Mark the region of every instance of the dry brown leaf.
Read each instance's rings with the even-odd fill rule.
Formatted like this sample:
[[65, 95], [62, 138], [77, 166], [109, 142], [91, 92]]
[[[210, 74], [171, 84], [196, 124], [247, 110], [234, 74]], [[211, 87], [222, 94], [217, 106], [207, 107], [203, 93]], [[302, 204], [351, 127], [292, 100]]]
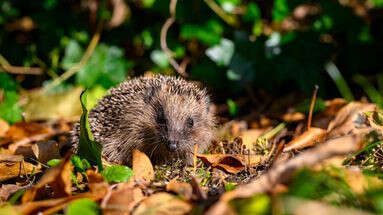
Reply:
[[29, 174], [40, 172], [40, 166], [36, 166], [30, 163], [24, 161], [18, 162], [13, 162], [3, 161], [5, 162], [0, 162], [0, 182], [4, 181], [24, 175], [31, 175]]
[[124, 0], [110, 0], [110, 1], [113, 6], [113, 11], [112, 16], [110, 20], [107, 25], [110, 28], [118, 27], [120, 25], [124, 22], [129, 15], [130, 14], [130, 10], [128, 6], [125, 2]]
[[140, 181], [150, 182], [150, 181], [154, 180], [154, 172], [153, 167], [150, 160], [145, 153], [140, 152], [140, 151], [136, 149], [134, 150], [133, 151], [133, 156], [132, 167], [134, 174], [134, 179]]
[[358, 168], [346, 168], [344, 169], [345, 175], [345, 179], [347, 183], [354, 192], [358, 194], [363, 194], [367, 190], [378, 190], [382, 188], [383, 188], [383, 183], [378, 177], [374, 176], [370, 176], [362, 173], [362, 171]]
[[33, 123], [19, 122], [21, 123], [16, 123], [9, 128], [5, 134], [3, 139], [0, 141], [0, 145], [1, 145], [17, 141], [33, 136], [47, 134], [54, 132], [50, 128], [45, 126], [38, 123]]
[[363, 117], [364, 112], [373, 111], [376, 109], [376, 105], [371, 103], [351, 102], [342, 108], [337, 114], [334, 120], [331, 121], [327, 129], [329, 137], [336, 137], [348, 134], [360, 133], [360, 128], [363, 127], [361, 120]]
[[0, 117], [0, 138], [3, 137], [4, 137], [4, 136], [10, 127], [8, 123], [2, 119]]
[[151, 214], [172, 215], [179, 215], [186, 214], [190, 212], [193, 206], [189, 203], [180, 199], [173, 195], [167, 193], [161, 192], [162, 193], [157, 193], [150, 196], [142, 201], [139, 205], [136, 210], [134, 210], [132, 214], [135, 215]]
[[293, 140], [286, 144], [283, 151], [285, 152], [293, 150], [298, 150], [315, 145], [317, 143], [323, 140], [326, 136], [327, 131], [324, 129], [312, 127], [310, 129], [306, 131], [302, 134], [295, 138]]
[[328, 116], [336, 116], [341, 108], [343, 108], [347, 103], [347, 101], [342, 98], [334, 98], [336, 99], [326, 101], [325, 103], [325, 107], [326, 107], [323, 113]]
[[169, 182], [166, 186], [166, 190], [170, 192], [173, 192], [181, 196], [186, 200], [191, 200], [192, 198], [193, 193], [193, 189], [191, 185], [189, 183], [183, 182], [178, 182], [178, 181], [174, 179], [170, 181]]
[[106, 194], [108, 191], [108, 187], [109, 187], [108, 183], [104, 180], [104, 177], [99, 173], [94, 172], [96, 171], [91, 170], [87, 170], [86, 173], [88, 177], [88, 186], [91, 192], [94, 193], [102, 193]]
[[21, 155], [16, 155], [4, 153], [1, 153], [0, 156], [0, 162], [22, 162], [24, 159], [25, 158]]
[[253, 149], [254, 145], [253, 143], [255, 143], [258, 137], [259, 137], [268, 129], [248, 129], [250, 130], [243, 131], [240, 136], [242, 139], [242, 144], [246, 146], [246, 149]]
[[223, 170], [229, 173], [235, 174], [243, 170], [247, 167], [252, 167], [257, 165], [261, 163], [264, 159], [264, 157], [259, 155], [245, 155], [235, 154], [237, 155], [229, 154], [197, 154], [197, 157], [201, 159], [206, 165]]
[[329, 140], [325, 143], [321, 144], [314, 148], [302, 153], [280, 165], [275, 166], [265, 174], [249, 183], [244, 185], [238, 186], [235, 190], [224, 193], [220, 198], [220, 200], [207, 211], [206, 215], [224, 214], [226, 212], [231, 210], [229, 203], [232, 199], [239, 198], [248, 198], [256, 194], [271, 191], [277, 184], [285, 182], [291, 175], [296, 170], [305, 166], [311, 166], [321, 161], [335, 156], [348, 154], [357, 150], [362, 137], [357, 135], [348, 135], [342, 137]]
[[26, 202], [20, 205], [15, 207], [19, 212], [21, 214], [37, 214], [37, 212], [41, 212], [41, 214], [53, 214], [63, 209], [67, 205], [71, 202], [78, 199], [85, 198], [94, 199], [92, 200], [96, 201], [102, 198], [104, 193], [96, 194], [98, 193], [85, 192], [87, 193], [82, 193], [75, 195], [62, 198], [53, 199], [37, 201], [30, 202]]
[[136, 187], [135, 188], [133, 184], [125, 183], [120, 185], [117, 189], [117, 190], [111, 192], [110, 196], [108, 197], [107, 201], [103, 202], [101, 206], [103, 211], [103, 214], [108, 215], [114, 215], [131, 214], [132, 211], [135, 206], [141, 201], [145, 198], [140, 188]]
[[22, 199], [22, 203], [33, 201], [39, 191], [44, 190], [45, 185], [49, 184], [52, 188], [54, 197], [60, 197], [67, 196], [71, 195], [71, 191], [72, 185], [71, 175], [73, 167], [70, 161], [70, 155], [68, 154], [59, 165], [48, 170], [46, 172], [39, 181], [39, 182], [30, 189], [25, 193]]
[[297, 122], [301, 121], [305, 119], [305, 115], [303, 113], [299, 112], [293, 112], [291, 113], [286, 113], [282, 115], [281, 119], [286, 122]]

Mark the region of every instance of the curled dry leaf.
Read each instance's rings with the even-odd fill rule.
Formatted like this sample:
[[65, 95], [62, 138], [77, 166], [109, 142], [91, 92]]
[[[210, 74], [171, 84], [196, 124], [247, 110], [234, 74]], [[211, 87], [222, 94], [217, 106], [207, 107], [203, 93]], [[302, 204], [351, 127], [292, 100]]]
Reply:
[[[143, 194], [141, 189], [137, 187], [134, 187], [134, 185], [130, 183], [123, 183], [125, 184], [120, 184], [117, 189], [117, 190], [111, 192], [110, 196], [108, 198], [105, 202], [103, 200], [102, 206], [103, 214], [108, 215], [112, 215], [131, 214], [132, 211], [135, 206], [141, 201], [145, 198]], [[105, 200], [106, 196], [104, 199]]]
[[150, 214], [173, 215], [177, 215], [186, 214], [190, 212], [193, 206], [189, 203], [180, 199], [176, 196], [167, 193], [161, 192], [162, 193], [158, 193], [154, 194], [147, 198], [143, 200], [136, 210], [134, 210], [132, 214], [135, 215]]
[[153, 180], [154, 180], [154, 170], [150, 160], [145, 153], [140, 152], [140, 151], [135, 149], [134, 151], [133, 149], [133, 156], [132, 167], [134, 174], [134, 179], [138, 181], [149, 182]]
[[336, 137], [348, 134], [351, 134], [363, 132], [362, 128], [364, 123], [362, 119], [365, 112], [373, 111], [377, 108], [375, 104], [367, 103], [355, 102], [351, 102], [342, 108], [337, 114], [334, 120], [331, 121], [327, 129], [328, 135], [330, 137]]
[[125, 2], [124, 0], [110, 0], [110, 1], [113, 6], [113, 13], [111, 18], [107, 25], [110, 28], [118, 27], [120, 25], [124, 22], [129, 15], [130, 14], [130, 10], [128, 6]]
[[101, 174], [96, 172], [92, 170], [87, 170], [86, 172], [88, 180], [88, 186], [91, 192], [94, 193], [107, 193], [109, 185], [108, 184], [104, 179], [104, 178]]
[[41, 124], [37, 123], [31, 123], [21, 122], [15, 124], [10, 127], [4, 135], [4, 138], [0, 141], [0, 145], [22, 140], [33, 136], [40, 135], [48, 134], [53, 132], [52, 129]]
[[285, 152], [293, 150], [299, 150], [308, 147], [312, 146], [321, 141], [326, 137], [327, 131], [324, 129], [312, 127], [310, 129], [306, 131], [302, 134], [295, 138], [293, 140], [286, 144], [283, 151]]
[[239, 198], [248, 198], [259, 193], [268, 192], [272, 190], [277, 184], [285, 182], [291, 175], [296, 170], [305, 166], [311, 166], [326, 159], [336, 156], [348, 154], [357, 150], [362, 137], [358, 135], [348, 135], [342, 137], [329, 140], [322, 144], [314, 148], [302, 153], [282, 164], [276, 166], [271, 169], [265, 174], [249, 183], [249, 184], [239, 186], [234, 190], [223, 194], [218, 202], [210, 208], [206, 214], [210, 215], [223, 214], [231, 210], [229, 203], [232, 199]]
[[0, 158], [0, 182], [1, 182], [14, 178], [21, 176], [28, 175], [39, 172], [41, 167], [40, 166], [36, 166], [30, 163], [23, 161], [21, 156], [21, 162], [20, 160], [20, 156], [14, 156], [10, 155], [4, 156], [6, 155], [1, 155]]
[[193, 193], [193, 189], [191, 185], [189, 183], [183, 182], [178, 182], [177, 180], [173, 179], [166, 185], [166, 190], [170, 192], [173, 192], [181, 196], [185, 199], [187, 200], [191, 200], [192, 198]]
[[59, 165], [48, 170], [42, 177], [36, 185], [35, 185], [25, 193], [22, 199], [22, 203], [33, 201], [38, 193], [44, 189], [45, 185], [49, 184], [52, 188], [54, 197], [60, 197], [67, 196], [71, 195], [71, 191], [72, 185], [71, 176], [73, 167], [70, 161], [70, 155], [68, 154]]
[[247, 167], [252, 167], [260, 164], [265, 158], [264, 156], [256, 155], [245, 155], [235, 154], [237, 155], [229, 154], [198, 154], [197, 157], [201, 159], [206, 165], [223, 170], [229, 173], [235, 174], [243, 170]]

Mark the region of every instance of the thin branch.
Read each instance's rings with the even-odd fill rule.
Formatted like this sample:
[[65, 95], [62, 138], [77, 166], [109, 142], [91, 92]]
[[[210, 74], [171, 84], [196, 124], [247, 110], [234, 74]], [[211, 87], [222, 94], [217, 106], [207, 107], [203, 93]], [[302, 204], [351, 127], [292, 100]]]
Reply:
[[41, 75], [43, 72], [41, 68], [35, 67], [28, 67], [12, 66], [0, 53], [0, 70], [13, 74], [22, 74], [37, 75]]
[[162, 28], [161, 31], [160, 41], [162, 50], [164, 51], [169, 61], [169, 62], [173, 67], [181, 76], [186, 77], [188, 76], [185, 71], [186, 65], [182, 66], [179, 65], [173, 57], [174, 53], [168, 48], [166, 40], [168, 31], [171, 26], [175, 21], [175, 17], [177, 0], [171, 0], [169, 7], [170, 17], [167, 19]]
[[92, 38], [92, 39], [87, 48], [79, 63], [78, 63], [62, 74], [62, 75], [55, 79], [43, 89], [43, 92], [46, 92], [53, 88], [57, 86], [71, 77], [75, 74], [82, 68], [84, 67], [92, 55], [94, 51], [94, 50], [98, 44], [103, 27], [103, 22], [101, 21], [98, 25], [95, 33]]
[[213, 0], [204, 0], [207, 5], [222, 19], [228, 24], [232, 26], [237, 27], [239, 24], [237, 17], [227, 13]]
[[318, 85], [315, 85], [315, 88], [312, 95], [311, 104], [310, 104], [308, 120], [307, 125], [307, 129], [308, 131], [311, 127], [312, 118], [315, 105], [317, 96], [317, 94], [319, 87]]

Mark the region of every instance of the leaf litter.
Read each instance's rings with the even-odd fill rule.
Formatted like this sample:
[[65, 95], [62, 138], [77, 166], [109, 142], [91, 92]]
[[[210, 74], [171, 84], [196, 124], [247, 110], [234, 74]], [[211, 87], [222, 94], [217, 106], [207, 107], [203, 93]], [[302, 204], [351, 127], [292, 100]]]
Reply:
[[[50, 214], [61, 212], [68, 214], [78, 211], [79, 206], [96, 213], [113, 214], [185, 214], [189, 213], [226, 214], [241, 214], [238, 204], [250, 212], [262, 210], [270, 211], [270, 204], [288, 205], [288, 209], [278, 205], [279, 210], [296, 214], [316, 208], [327, 213], [346, 211], [357, 214], [367, 214], [372, 209], [361, 204], [359, 209], [334, 207], [329, 200], [309, 200], [287, 195], [292, 178], [303, 168], [311, 168], [315, 171], [323, 171], [337, 160], [337, 167], [342, 173], [351, 191], [359, 196], [366, 195], [366, 191], [372, 187], [379, 191], [383, 186], [376, 175], [366, 176], [364, 170], [379, 171], [383, 163], [383, 150], [380, 143], [383, 124], [382, 114], [374, 104], [358, 102], [347, 103], [341, 99], [326, 101], [324, 110], [311, 117], [313, 126], [305, 126], [306, 115], [292, 109], [276, 118], [261, 117], [229, 122], [221, 126], [221, 138], [216, 140], [205, 154], [195, 154], [194, 165], [190, 167], [177, 160], [169, 164], [153, 166], [145, 154], [137, 150], [133, 152], [132, 168], [102, 161], [100, 151], [87, 128], [86, 109], [84, 105], [81, 126], [83, 133], [82, 144], [84, 148], [77, 157], [69, 152], [62, 156], [66, 146], [64, 143], [72, 122], [59, 120], [52, 123], [28, 122], [9, 126], [1, 124], [3, 131], [0, 139], [2, 146], [0, 153], [0, 193], [1, 201], [6, 202], [22, 190], [20, 198], [15, 205], [5, 204], [0, 208], [0, 212], [31, 214], [39, 212]], [[276, 125], [281, 118], [284, 123]], [[313, 168], [319, 164], [324, 168]], [[55, 167], [47, 167], [47, 163]], [[271, 196], [277, 197], [272, 201]]]

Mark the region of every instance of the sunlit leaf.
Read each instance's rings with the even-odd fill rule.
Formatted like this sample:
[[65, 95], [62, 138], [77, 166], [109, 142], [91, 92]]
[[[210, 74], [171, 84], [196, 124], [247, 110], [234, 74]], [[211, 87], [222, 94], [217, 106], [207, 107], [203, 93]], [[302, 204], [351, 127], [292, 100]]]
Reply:
[[74, 201], [68, 205], [68, 206], [65, 211], [65, 215], [80, 215], [78, 214], [85, 215], [97, 215], [101, 214], [101, 211], [99, 206], [93, 201], [89, 199], [80, 199], [75, 201]]
[[106, 167], [101, 173], [104, 177], [106, 181], [110, 182], [114, 182], [118, 183], [121, 182], [125, 182], [129, 180], [133, 175], [133, 171], [129, 167], [121, 165], [114, 165], [112, 166]]

